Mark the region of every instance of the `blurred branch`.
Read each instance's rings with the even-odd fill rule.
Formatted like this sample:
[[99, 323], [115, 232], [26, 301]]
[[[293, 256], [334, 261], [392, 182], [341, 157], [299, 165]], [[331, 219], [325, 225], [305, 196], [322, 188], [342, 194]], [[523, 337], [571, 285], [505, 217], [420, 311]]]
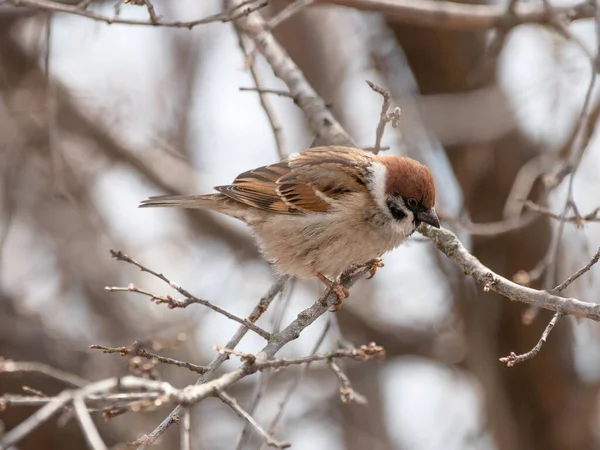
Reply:
[[600, 247], [598, 250], [589, 262], [583, 267], [579, 269], [579, 270], [569, 277], [563, 282], [554, 288], [552, 291], [557, 293], [561, 292], [567, 288], [571, 284], [580, 277], [591, 269], [591, 267], [597, 263], [600, 259]]
[[242, 32], [240, 30], [236, 25], [234, 28], [238, 39], [238, 44], [241, 50], [244, 55], [245, 63], [248, 67], [258, 93], [261, 105], [268, 119], [275, 139], [279, 159], [282, 160], [287, 157], [287, 153], [285, 149], [281, 123], [277, 118], [274, 110], [265, 92], [262, 91], [262, 82], [259, 74], [254, 62], [254, 56], [247, 50]]
[[[269, 425], [268, 432], [273, 434], [279, 422], [283, 416], [287, 405], [291, 399], [294, 393], [308, 372], [311, 363], [310, 362], [302, 366], [302, 370], [297, 373], [282, 399], [277, 406], [277, 411]], [[311, 351], [310, 355], [315, 355], [323, 343], [327, 335], [331, 329], [331, 324], [332, 320], [331, 315], [325, 327], [317, 339]], [[242, 447], [238, 446], [238, 450], [243, 450]], [[240, 438], [240, 444], [243, 442]], [[263, 449], [262, 445], [259, 450]]]
[[214, 14], [204, 18], [191, 21], [164, 21], [159, 19], [151, 3], [146, 0], [143, 1], [147, 8], [149, 13], [149, 20], [122, 19], [116, 16], [112, 17], [105, 16], [83, 8], [79, 6], [71, 5], [51, 0], [6, 0], [15, 7], [27, 7], [35, 9], [57, 13], [62, 13], [84, 17], [109, 24], [117, 24], [147, 26], [154, 26], [191, 29], [197, 26], [217, 22], [226, 22], [233, 21], [241, 17], [245, 16], [266, 6], [269, 3], [265, 0], [253, 5], [254, 1], [243, 1], [238, 5], [225, 12]]
[[111, 250], [111, 255], [119, 261], [124, 261], [137, 267], [142, 271], [153, 275], [166, 283], [172, 288], [185, 297], [187, 300], [177, 300], [169, 296], [165, 297], [155, 295], [143, 290], [141, 290], [132, 285], [126, 288], [116, 287], [104, 287], [108, 291], [125, 291], [136, 292], [150, 297], [158, 303], [167, 303], [170, 308], [185, 308], [192, 304], [200, 304], [207, 307], [220, 314], [246, 327], [265, 339], [269, 340], [271, 335], [247, 319], [243, 319], [206, 300], [194, 296], [180, 286], [169, 279], [164, 275], [147, 268], [120, 251]]
[[181, 425], [181, 450], [192, 450], [191, 441], [191, 415], [190, 408], [186, 407], [187, 408], [183, 408], [183, 419]]
[[[254, 43], [257, 51], [263, 55], [275, 74], [279, 78], [286, 84], [298, 107], [302, 110], [308, 121], [310, 127], [316, 137], [314, 145], [338, 145], [355, 146], [354, 141], [343, 128], [328, 109], [324, 101], [309, 84], [300, 70], [287, 53], [268, 30], [266, 22], [257, 11], [235, 20], [235, 25], [247, 35]], [[240, 0], [225, 0], [231, 9], [236, 9], [244, 2]]]
[[95, 425], [85, 404], [84, 397], [80, 394], [74, 396], [73, 401], [74, 410], [84, 436], [91, 450], [107, 450], [107, 447], [103, 441]]
[[600, 207], [595, 208], [594, 210], [587, 214], [582, 216], [578, 215], [567, 216], [563, 218], [561, 214], [558, 214], [553, 212], [547, 208], [537, 204], [527, 199], [524, 203], [524, 207], [529, 210], [537, 213], [543, 215], [547, 216], [554, 219], [559, 220], [563, 219], [567, 222], [575, 223], [579, 228], [586, 222], [600, 222], [600, 217], [598, 216], [600, 213]]
[[275, 16], [268, 20], [267, 25], [267, 29], [271, 30], [275, 28], [285, 21], [289, 19], [296, 14], [306, 7], [314, 3], [316, 0], [296, 0], [282, 10]]
[[340, 391], [340, 397], [343, 403], [355, 403], [359, 405], [367, 405], [367, 399], [361, 394], [357, 392], [353, 389], [350, 381], [348, 377], [342, 370], [333, 360], [329, 360], [328, 364], [333, 373], [335, 374], [337, 379], [340, 384], [339, 393]]
[[76, 375], [60, 370], [39, 362], [17, 362], [10, 360], [3, 360], [0, 356], [0, 374], [4, 373], [31, 372], [39, 373], [57, 380], [74, 387], [80, 387], [88, 384], [88, 381]]
[[242, 408], [236, 400], [224, 392], [219, 390], [216, 395], [237, 414], [251, 425], [258, 433], [264, 437], [268, 445], [280, 449], [285, 449], [292, 445], [288, 443], [275, 440], [265, 429], [260, 426], [254, 417]]
[[[548, 24], [550, 19], [545, 5], [538, 3], [518, 3], [507, 15], [507, 8], [502, 4], [468, 4], [431, 0], [316, 0], [321, 4], [332, 4], [349, 7], [364, 11], [382, 13], [388, 20], [402, 22], [410, 25], [428, 27], [439, 29], [474, 30], [483, 30], [496, 27], [501, 27], [505, 28], [528, 23]], [[593, 3], [584, 1], [571, 6], [561, 6], [553, 8], [554, 14], [559, 16], [567, 23], [578, 20], [594, 18], [595, 8]]]
[[496, 236], [516, 231], [528, 226], [540, 217], [535, 214], [525, 214], [522, 216], [513, 218], [509, 218], [501, 221], [484, 223], [475, 223], [448, 216], [442, 213], [439, 213], [440, 220], [451, 224], [455, 226], [459, 229], [465, 231], [472, 236]]
[[273, 89], [269, 89], [253, 87], [240, 87], [239, 90], [242, 91], [251, 91], [258, 92], [264, 94], [274, 94], [279, 96], [286, 97], [294, 99], [293, 95], [286, 91]]

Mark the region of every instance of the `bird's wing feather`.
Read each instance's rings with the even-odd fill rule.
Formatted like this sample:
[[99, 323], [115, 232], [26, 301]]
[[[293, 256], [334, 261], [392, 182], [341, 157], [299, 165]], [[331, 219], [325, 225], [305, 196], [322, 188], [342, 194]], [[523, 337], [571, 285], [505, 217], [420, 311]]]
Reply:
[[326, 147], [306, 150], [278, 163], [257, 168], [239, 175], [231, 185], [219, 186], [214, 189], [235, 200], [252, 207], [282, 214], [303, 214], [309, 212], [327, 212], [331, 204], [346, 194], [354, 192], [366, 192], [365, 178], [367, 168], [373, 159], [369, 154], [361, 150], [342, 147]]

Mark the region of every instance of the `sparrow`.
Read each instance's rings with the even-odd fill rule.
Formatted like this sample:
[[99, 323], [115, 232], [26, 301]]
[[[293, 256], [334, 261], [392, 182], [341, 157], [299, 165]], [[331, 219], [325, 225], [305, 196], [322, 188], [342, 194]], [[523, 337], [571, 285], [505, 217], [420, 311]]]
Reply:
[[251, 227], [263, 255], [280, 273], [302, 278], [318, 278], [328, 288], [333, 288], [338, 297], [337, 310], [349, 292], [334, 281], [342, 271], [353, 265], [371, 264], [371, 277], [382, 265], [380, 256], [402, 244], [422, 222], [437, 228], [441, 225], [434, 209], [435, 199], [435, 187], [433, 177], [426, 166], [411, 158], [391, 155], [376, 155], [360, 149], [336, 146], [327, 146], [308, 149], [294, 154], [280, 162], [250, 170], [237, 176], [231, 184], [215, 187], [216, 193], [201, 195], [154, 196], [142, 202], [139, 207], [177, 207], [213, 210], [243, 221]]

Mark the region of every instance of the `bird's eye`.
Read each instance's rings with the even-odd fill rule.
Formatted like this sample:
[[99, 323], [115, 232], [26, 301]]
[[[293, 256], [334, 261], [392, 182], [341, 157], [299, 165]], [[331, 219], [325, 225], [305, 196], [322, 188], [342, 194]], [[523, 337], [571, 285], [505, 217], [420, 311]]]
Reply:
[[419, 203], [418, 202], [415, 198], [408, 198], [406, 201], [408, 207], [412, 209], [417, 208]]

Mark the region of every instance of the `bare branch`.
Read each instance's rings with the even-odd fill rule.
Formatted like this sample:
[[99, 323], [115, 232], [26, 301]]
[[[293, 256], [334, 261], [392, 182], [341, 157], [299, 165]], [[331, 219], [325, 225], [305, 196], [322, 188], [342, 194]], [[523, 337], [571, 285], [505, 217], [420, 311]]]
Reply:
[[192, 450], [191, 441], [191, 413], [189, 407], [185, 407], [183, 410], [183, 417], [181, 425], [181, 450]]
[[266, 25], [267, 29], [271, 30], [275, 28], [285, 21], [289, 19], [303, 9], [309, 6], [315, 2], [315, 0], [296, 0], [287, 6], [276, 15], [269, 20]]
[[592, 258], [587, 264], [565, 280], [565, 281], [560, 284], [553, 289], [552, 292], [558, 293], [564, 290], [572, 283], [584, 274], [590, 270], [592, 266], [596, 264], [600, 259], [600, 247]]
[[184, 28], [191, 29], [197, 26], [217, 22], [226, 22], [233, 21], [247, 15], [264, 7], [268, 4], [267, 0], [260, 1], [259, 3], [242, 8], [252, 2], [244, 1], [237, 6], [226, 12], [214, 14], [204, 18], [191, 21], [163, 21], [159, 19], [156, 13], [148, 0], [142, 0], [147, 7], [150, 16], [150, 20], [143, 20], [125, 19], [118, 17], [110, 17], [102, 15], [74, 5], [70, 5], [51, 0], [8, 0], [14, 7], [25, 7], [58, 13], [62, 13], [85, 17], [94, 20], [104, 22], [108, 24], [120, 24], [142, 26], [155, 26], [175, 28]]
[[82, 396], [77, 394], [73, 399], [74, 409], [83, 434], [91, 450], [106, 450], [107, 448], [100, 435], [89, 413]]
[[259, 74], [254, 62], [254, 57], [248, 51], [245, 45], [243, 35], [239, 28], [234, 26], [238, 40], [238, 44], [246, 60], [257, 91], [258, 92], [261, 105], [268, 119], [275, 139], [278, 155], [280, 160], [283, 160], [287, 155], [284, 144], [283, 134], [281, 124], [277, 118], [274, 110], [266, 94], [262, 90], [262, 82]]
[[342, 370], [332, 359], [327, 363], [331, 369], [336, 376], [340, 384], [340, 397], [343, 403], [355, 403], [361, 405], [367, 405], [367, 399], [361, 394], [357, 392], [353, 389], [350, 381], [346, 374]]
[[241, 91], [251, 91], [268, 94], [272, 94], [284, 97], [286, 97], [294, 99], [293, 95], [286, 91], [273, 89], [269, 89], [253, 87], [239, 87], [240, 92]]
[[131, 349], [124, 347], [118, 347], [116, 348], [99, 345], [90, 345], [89, 348], [101, 350], [104, 353], [110, 354], [117, 353], [122, 356], [133, 355], [162, 363], [185, 368], [196, 373], [203, 374], [208, 371], [208, 367], [196, 365], [186, 361], [181, 361], [152, 353], [143, 348], [138, 342], [134, 342]]
[[600, 305], [596, 304], [583, 302], [574, 298], [564, 298], [547, 291], [536, 290], [515, 283], [495, 273], [485, 266], [474, 256], [469, 253], [453, 233], [444, 228], [438, 229], [422, 226], [419, 230], [422, 234], [428, 237], [436, 244], [437, 248], [451, 260], [467, 275], [473, 278], [479, 285], [483, 286], [484, 291], [493, 291], [513, 301], [521, 302], [557, 312], [588, 318], [595, 321], [600, 321]]
[[0, 357], [0, 375], [4, 372], [36, 372], [63, 382], [74, 387], [80, 387], [85, 385], [89, 382], [85, 379], [73, 374], [65, 372], [42, 363], [36, 362], [17, 362], [10, 360], [4, 360]]
[[562, 312], [557, 311], [549, 323], [546, 327], [540, 339], [533, 349], [526, 353], [525, 354], [517, 355], [513, 352], [512, 352], [506, 357], [499, 358], [499, 361], [506, 364], [508, 367], [512, 367], [517, 364], [523, 362], [532, 358], [536, 356], [540, 351], [542, 347], [545, 343], [550, 333], [558, 321], [562, 318], [563, 314]]
[[366, 80], [366, 82], [372, 90], [383, 96], [383, 102], [380, 115], [380, 119], [376, 131], [376, 135], [375, 144], [372, 151], [374, 154], [378, 154], [381, 149], [381, 142], [385, 129], [385, 127], [388, 122], [392, 122], [392, 126], [395, 128], [397, 127], [400, 114], [400, 110], [397, 106], [390, 114], [388, 111], [391, 105], [391, 97], [390, 92], [376, 85], [370, 81]]
[[[549, 20], [545, 6], [539, 3], [531, 3], [521, 2], [515, 5], [512, 14], [506, 15], [507, 8], [502, 4], [464, 4], [446, 1], [425, 0], [316, 0], [322, 4], [332, 4], [354, 8], [359, 10], [382, 13], [389, 20], [406, 23], [412, 25], [428, 27], [439, 29], [482, 30], [498, 27], [514, 26], [519, 24], [534, 23], [546, 24]], [[568, 22], [595, 17], [595, 8], [593, 2], [583, 1], [575, 5], [558, 7], [554, 8], [554, 12]]]
[[[282, 276], [271, 286], [266, 294], [261, 299], [248, 317], [249, 322], [256, 322], [268, 308], [273, 300], [282, 290], [288, 279], [288, 276]], [[151, 446], [156, 440], [161, 435], [176, 421], [180, 408], [177, 407], [149, 434], [139, 439], [140, 443], [138, 450], [145, 450]], [[228, 358], [228, 354], [218, 354], [209, 364], [205, 373], [197, 380], [197, 384], [205, 383], [209, 378], [210, 374], [218, 369]], [[227, 348], [235, 348], [248, 331], [248, 327], [240, 326], [235, 334], [226, 345]]]
[[192, 304], [201, 304], [230, 319], [243, 325], [268, 341], [271, 334], [255, 325], [251, 320], [241, 318], [206, 300], [194, 296], [178, 285], [170, 280], [164, 275], [147, 268], [120, 251], [111, 250], [111, 255], [116, 259], [134, 265], [144, 272], [151, 274], [160, 279], [166, 283], [186, 298], [186, 300], [178, 300], [168, 296], [165, 297], [154, 295], [148, 292], [137, 288], [131, 284], [127, 288], [119, 287], [104, 287], [108, 292], [121, 291], [129, 291], [138, 293], [148, 296], [157, 303], [164, 303], [168, 304], [169, 308], [185, 308]]
[[242, 418], [248, 422], [260, 435], [264, 437], [268, 445], [275, 448], [282, 449], [288, 448], [292, 445], [290, 443], [278, 441], [259, 425], [255, 418], [247, 412], [240, 406], [236, 400], [224, 392], [218, 391], [216, 395], [235, 412]]
[[[600, 222], [600, 206], [584, 216], [578, 215], [567, 216], [563, 218], [567, 222], [575, 223], [577, 227], [581, 227], [585, 222]], [[549, 217], [557, 220], [561, 220], [562, 215], [553, 212], [547, 208], [537, 204], [527, 199], [524, 203], [524, 207], [529, 210]]]
[[146, 7], [147, 8], [151, 23], [154, 25], [159, 25], [160, 21], [156, 13], [153, 4], [149, 1], [151, 0], [141, 0]]
[[262, 370], [269, 368], [276, 370], [294, 365], [300, 365], [307, 364], [318, 361], [329, 361], [336, 358], [347, 358], [362, 361], [374, 358], [381, 358], [385, 357], [385, 351], [383, 347], [379, 346], [372, 342], [367, 345], [363, 345], [358, 348], [344, 349], [340, 349], [325, 353], [317, 354], [296, 358], [284, 358], [259, 362], [255, 362], [255, 356], [251, 354], [241, 353], [230, 349], [215, 347], [220, 352], [236, 355], [242, 360], [251, 364], [253, 369]]
[[474, 223], [450, 217], [442, 213], [438, 213], [441, 221], [447, 222], [468, 233], [473, 236], [496, 236], [516, 231], [526, 227], [533, 223], [538, 217], [534, 214], [526, 214], [522, 216], [506, 219], [501, 221], [484, 223]]
[[[271, 67], [275, 75], [286, 84], [292, 96], [296, 99], [296, 103], [306, 116], [309, 125], [315, 136], [315, 145], [338, 145], [355, 146], [354, 142], [329, 110], [324, 102], [306, 80], [303, 74], [284, 49], [274, 38], [271, 32], [267, 28], [267, 24], [257, 11], [235, 20], [235, 25], [241, 29], [253, 42], [258, 52], [262, 54]], [[242, 0], [225, 0], [231, 9], [238, 8]]]

